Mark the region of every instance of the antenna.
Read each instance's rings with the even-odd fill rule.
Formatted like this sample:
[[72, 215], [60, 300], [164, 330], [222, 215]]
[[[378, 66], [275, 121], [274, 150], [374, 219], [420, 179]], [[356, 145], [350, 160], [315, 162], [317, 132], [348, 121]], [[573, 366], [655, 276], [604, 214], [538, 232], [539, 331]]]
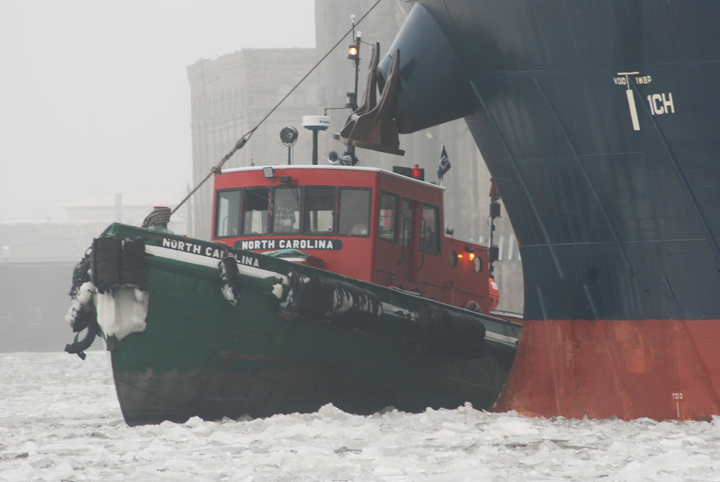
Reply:
[[302, 123], [303, 127], [312, 131], [313, 135], [312, 165], [318, 165], [318, 132], [321, 131], [327, 130], [330, 125], [330, 118], [327, 116], [322, 116], [313, 115], [309, 116], [303, 116]]

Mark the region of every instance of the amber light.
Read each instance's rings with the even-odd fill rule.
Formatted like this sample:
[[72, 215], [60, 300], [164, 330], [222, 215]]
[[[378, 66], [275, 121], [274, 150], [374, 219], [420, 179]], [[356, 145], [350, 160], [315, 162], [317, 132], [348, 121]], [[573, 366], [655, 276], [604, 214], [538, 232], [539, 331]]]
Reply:
[[469, 260], [471, 260], [471, 261], [475, 259], [475, 250], [474, 248], [469, 246], [465, 246], [464, 249], [465, 252], [468, 253]]
[[352, 60], [356, 59], [358, 55], [358, 47], [355, 45], [350, 45], [349, 48], [348, 52], [349, 52], [348, 58]]

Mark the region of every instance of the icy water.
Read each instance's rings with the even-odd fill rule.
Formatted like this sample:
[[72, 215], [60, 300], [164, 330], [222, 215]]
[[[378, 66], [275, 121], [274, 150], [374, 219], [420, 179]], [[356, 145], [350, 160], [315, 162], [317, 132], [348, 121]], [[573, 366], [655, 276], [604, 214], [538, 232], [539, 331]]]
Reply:
[[20, 353], [0, 355], [0, 481], [237, 481], [248, 482], [281, 481], [426, 481], [430, 482], [517, 481], [720, 481], [720, 418], [707, 422], [657, 422], [645, 419], [630, 422], [529, 418], [511, 414], [486, 413], [469, 407], [412, 414], [393, 411], [366, 417], [347, 414], [329, 405], [312, 414], [279, 415], [266, 419], [206, 422], [195, 418], [182, 425], [166, 422], [159, 425], [130, 428], [123, 421], [114, 390], [108, 358], [104, 352], [92, 352], [85, 361], [63, 353]]

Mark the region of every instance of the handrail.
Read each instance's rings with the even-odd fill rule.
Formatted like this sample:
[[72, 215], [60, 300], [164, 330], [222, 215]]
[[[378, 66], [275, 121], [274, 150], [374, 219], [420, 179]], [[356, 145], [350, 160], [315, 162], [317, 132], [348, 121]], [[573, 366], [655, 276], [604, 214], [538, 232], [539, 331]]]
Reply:
[[425, 242], [425, 231], [427, 228], [425, 218], [421, 217], [420, 241], [421, 263], [417, 270], [418, 271], [424, 266]]

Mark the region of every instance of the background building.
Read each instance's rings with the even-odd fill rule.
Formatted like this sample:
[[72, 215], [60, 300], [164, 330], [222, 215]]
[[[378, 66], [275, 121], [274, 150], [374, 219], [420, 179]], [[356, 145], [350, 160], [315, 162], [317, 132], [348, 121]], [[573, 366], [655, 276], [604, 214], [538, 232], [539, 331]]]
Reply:
[[[359, 20], [376, 1], [339, 2], [334, 0], [315, 0], [316, 49], [279, 49], [243, 50], [212, 60], [202, 60], [187, 68], [191, 88], [194, 184], [200, 182], [244, 134], [250, 131], [331, 48], [352, 27], [351, 16]], [[452, 166], [443, 181], [446, 191], [445, 213], [446, 227], [453, 229], [455, 237], [487, 243], [490, 237], [489, 214], [490, 175], [463, 119], [401, 137], [400, 143], [406, 154], [402, 157], [357, 149], [360, 165], [381, 167], [390, 170], [394, 164], [411, 166], [416, 163], [425, 168], [426, 180], [435, 181], [442, 145], [446, 147]], [[288, 150], [280, 141], [279, 134], [282, 127], [293, 126], [300, 131], [293, 162], [297, 164], [311, 164], [312, 135], [301, 127], [302, 116], [328, 114], [333, 127], [319, 135], [319, 162], [324, 163], [329, 151], [343, 152], [344, 145], [334, 140], [332, 134], [341, 130], [350, 112], [345, 108], [347, 93], [354, 90], [355, 76], [353, 65], [347, 58], [347, 47], [353, 40], [349, 35], [254, 134], [248, 144], [226, 163], [225, 168], [255, 165], [287, 165]], [[372, 45], [379, 41], [382, 55], [386, 53], [411, 7], [407, 2], [381, 2], [355, 30], [362, 33], [358, 104], [362, 103]], [[501, 292], [500, 309], [522, 312], [523, 303], [522, 266], [515, 237], [508, 219], [497, 219], [494, 242], [499, 248], [501, 262], [495, 264], [495, 277]], [[212, 184], [209, 180], [194, 197], [193, 228], [195, 236], [208, 239], [211, 231]]]
[[[315, 49], [246, 49], [211, 60], [200, 60], [187, 69], [191, 89], [193, 157], [193, 181], [198, 184], [235, 144], [238, 139], [255, 127], [315, 63]], [[294, 126], [299, 130], [302, 116], [315, 111], [319, 102], [317, 81], [309, 79], [300, 86], [252, 136], [252, 140], [225, 164], [225, 168], [251, 165], [288, 164], [288, 148], [281, 143], [279, 133], [285, 126]], [[208, 181], [193, 197], [194, 235], [208, 240], [210, 231], [212, 202], [212, 182]], [[296, 154], [295, 163], [307, 163], [306, 153], [311, 152], [311, 137], [301, 132], [297, 143], [292, 149]]]

